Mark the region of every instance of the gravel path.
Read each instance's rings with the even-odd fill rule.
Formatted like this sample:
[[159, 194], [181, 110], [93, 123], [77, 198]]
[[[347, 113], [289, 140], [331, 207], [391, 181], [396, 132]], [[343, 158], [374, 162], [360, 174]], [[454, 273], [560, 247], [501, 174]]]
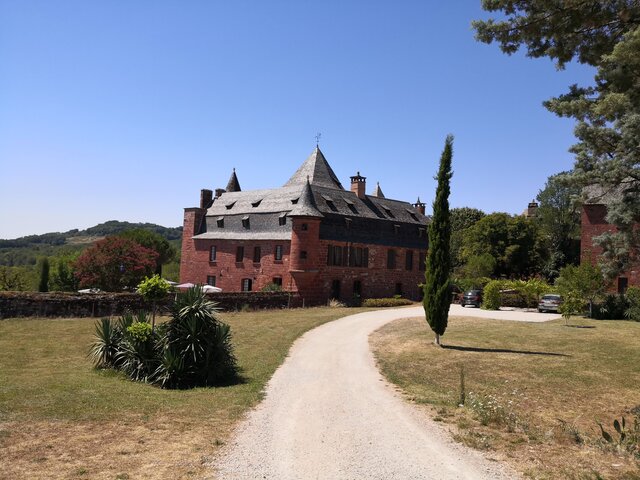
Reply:
[[[276, 480], [311, 479], [381, 479], [422, 479], [445, 480], [456, 479], [491, 480], [519, 478], [504, 467], [485, 459], [481, 454], [453, 442], [446, 431], [410, 404], [406, 403], [381, 376], [376, 367], [368, 343], [369, 334], [392, 320], [425, 315], [421, 307], [362, 313], [342, 318], [314, 329], [295, 342], [286, 361], [276, 372], [267, 386], [266, 398], [241, 425], [216, 466], [217, 479], [271, 479]], [[465, 309], [471, 314], [479, 309]]]

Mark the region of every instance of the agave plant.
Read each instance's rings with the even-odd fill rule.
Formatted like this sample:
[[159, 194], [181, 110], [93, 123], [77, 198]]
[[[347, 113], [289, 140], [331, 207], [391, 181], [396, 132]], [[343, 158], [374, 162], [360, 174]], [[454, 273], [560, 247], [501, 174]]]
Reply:
[[92, 360], [96, 368], [110, 368], [114, 366], [119, 347], [120, 336], [117, 327], [112, 324], [111, 319], [107, 318], [103, 318], [96, 323], [95, 340], [90, 349], [89, 356]]

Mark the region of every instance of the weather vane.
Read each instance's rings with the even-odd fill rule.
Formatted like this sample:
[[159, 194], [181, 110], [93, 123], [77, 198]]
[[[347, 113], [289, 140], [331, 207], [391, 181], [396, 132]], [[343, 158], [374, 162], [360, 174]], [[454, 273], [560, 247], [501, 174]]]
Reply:
[[319, 131], [315, 136], [316, 141], [316, 145], [317, 147], [319, 146], [319, 142], [321, 137], [321, 133]]

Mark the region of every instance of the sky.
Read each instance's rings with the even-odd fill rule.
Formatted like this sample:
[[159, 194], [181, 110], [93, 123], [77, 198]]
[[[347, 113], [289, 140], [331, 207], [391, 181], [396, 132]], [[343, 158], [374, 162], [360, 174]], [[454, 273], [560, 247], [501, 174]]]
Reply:
[[521, 213], [553, 174], [572, 168], [573, 121], [555, 116], [543, 108], [542, 101], [565, 92], [570, 84], [592, 83], [594, 70], [574, 64], [559, 72], [550, 60], [503, 54], [498, 46], [476, 42], [470, 21], [489, 17], [477, 0], [436, 1], [327, 0], [319, 3], [300, 0], [177, 1], [141, 0], [134, 1], [0, 0], [0, 239], [87, 227], [109, 220], [157, 223], [166, 226], [182, 226], [183, 208], [197, 206], [201, 188], [224, 188], [234, 167], [243, 190], [281, 187], [314, 149], [319, 132], [321, 149], [344, 186], [357, 171], [367, 178], [368, 194], [378, 181], [386, 197], [415, 202], [418, 196], [431, 208], [436, 186], [434, 179], [447, 133], [455, 135], [450, 207], [474, 207], [489, 212]]

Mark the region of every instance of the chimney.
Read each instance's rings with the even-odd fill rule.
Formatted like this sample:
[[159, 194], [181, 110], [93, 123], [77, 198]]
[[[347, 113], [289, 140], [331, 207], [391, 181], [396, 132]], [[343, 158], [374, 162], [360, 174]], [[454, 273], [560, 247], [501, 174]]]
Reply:
[[412, 206], [415, 208], [423, 215], [425, 215], [426, 211], [426, 205], [420, 201], [420, 199], [418, 196], [417, 202]]
[[537, 216], [538, 203], [534, 200], [528, 204], [527, 210], [525, 216], [528, 218], [532, 218]]
[[202, 189], [201, 191], [200, 204], [200, 208], [206, 209], [210, 207], [213, 201], [213, 194], [212, 190], [206, 189]]
[[355, 193], [360, 199], [364, 199], [366, 194], [366, 177], [362, 177], [358, 171], [357, 175], [351, 177], [351, 191]]
[[226, 192], [226, 190], [221, 188], [217, 188], [215, 191], [215, 199], [219, 198], [222, 194]]

